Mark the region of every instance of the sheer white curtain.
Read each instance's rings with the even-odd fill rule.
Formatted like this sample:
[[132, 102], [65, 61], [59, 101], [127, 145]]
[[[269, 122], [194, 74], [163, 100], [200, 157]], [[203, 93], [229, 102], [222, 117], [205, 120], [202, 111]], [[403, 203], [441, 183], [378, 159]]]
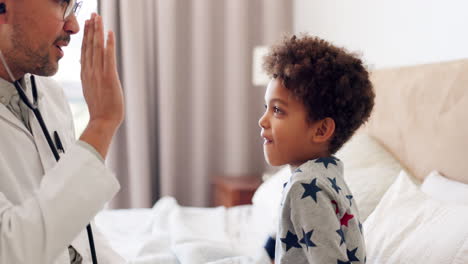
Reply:
[[182, 205], [208, 206], [210, 197], [210, 178], [215, 175], [237, 176], [248, 175], [260, 175], [265, 167], [257, 122], [263, 110], [264, 88], [252, 86], [252, 51], [254, 46], [269, 44], [279, 39], [282, 33], [292, 32], [292, 1], [274, 0], [117, 0], [101, 0], [100, 9], [108, 27], [117, 31], [121, 72], [127, 106], [126, 119], [114, 142], [108, 163], [114, 168], [120, 179], [123, 188], [114, 201], [115, 207], [149, 207], [161, 195], [175, 196]]

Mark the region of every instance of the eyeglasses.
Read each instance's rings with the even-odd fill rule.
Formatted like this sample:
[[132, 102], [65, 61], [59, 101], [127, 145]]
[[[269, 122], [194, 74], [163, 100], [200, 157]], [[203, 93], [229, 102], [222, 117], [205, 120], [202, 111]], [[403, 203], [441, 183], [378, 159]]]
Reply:
[[72, 13], [76, 16], [78, 13], [82, 5], [82, 1], [72, 0], [64, 0], [66, 3], [66, 7], [64, 13], [63, 19], [65, 20], [69, 18], [69, 17]]

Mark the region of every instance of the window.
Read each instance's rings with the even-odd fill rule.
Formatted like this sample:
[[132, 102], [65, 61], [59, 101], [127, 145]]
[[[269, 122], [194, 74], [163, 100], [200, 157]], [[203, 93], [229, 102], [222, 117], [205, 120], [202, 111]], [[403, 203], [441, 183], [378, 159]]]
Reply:
[[85, 128], [89, 120], [89, 115], [86, 103], [83, 96], [80, 77], [80, 69], [81, 45], [83, 37], [83, 29], [85, 20], [88, 19], [93, 12], [97, 12], [97, 0], [85, 0], [77, 17], [80, 27], [80, 32], [77, 34], [72, 36], [69, 46], [64, 49], [65, 55], [59, 62], [59, 70], [54, 77], [55, 80], [59, 82], [62, 86], [70, 104], [75, 125], [75, 132], [77, 137], [79, 137]]

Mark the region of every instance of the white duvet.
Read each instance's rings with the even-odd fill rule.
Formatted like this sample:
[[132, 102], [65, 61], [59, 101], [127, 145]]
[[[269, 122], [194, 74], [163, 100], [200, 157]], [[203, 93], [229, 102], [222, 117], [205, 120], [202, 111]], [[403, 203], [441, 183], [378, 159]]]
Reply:
[[[264, 243], [269, 235], [276, 230], [278, 219], [278, 207], [280, 203], [283, 185], [289, 177], [290, 171], [287, 165], [262, 184], [253, 197], [253, 205], [239, 206], [231, 208], [199, 208], [179, 206], [174, 198], [166, 197], [159, 200], [152, 209], [113, 210], [101, 212], [96, 218], [96, 223], [108, 237], [114, 249], [131, 263], [146, 264], [172, 263], [193, 264], [201, 263], [234, 264], [270, 263], [263, 248]], [[366, 216], [372, 212], [382, 196], [401, 170], [401, 165], [377, 142], [365, 133], [353, 137], [336, 155], [345, 163], [345, 178], [361, 210], [361, 216]]]
[[183, 264], [212, 263], [270, 263], [263, 249], [263, 245], [270, 231], [274, 229], [276, 223], [265, 218], [269, 214], [263, 214], [260, 209], [250, 205], [228, 208], [221, 207], [213, 208], [181, 207], [174, 198], [166, 197], [159, 200], [152, 209], [111, 210], [101, 212], [95, 219], [96, 224], [109, 239], [113, 248], [131, 263], [146, 264], [163, 264], [179, 263]]

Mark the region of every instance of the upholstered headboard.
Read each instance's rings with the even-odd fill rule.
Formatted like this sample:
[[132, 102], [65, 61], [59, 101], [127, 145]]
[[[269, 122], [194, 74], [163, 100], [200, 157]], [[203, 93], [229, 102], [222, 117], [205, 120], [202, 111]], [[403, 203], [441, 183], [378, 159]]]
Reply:
[[421, 180], [432, 170], [437, 170], [447, 177], [456, 180], [468, 183], [468, 59], [457, 61], [390, 69], [377, 70], [370, 75], [376, 92], [376, 104], [370, 120], [366, 127], [367, 131], [393, 153], [411, 173]]

